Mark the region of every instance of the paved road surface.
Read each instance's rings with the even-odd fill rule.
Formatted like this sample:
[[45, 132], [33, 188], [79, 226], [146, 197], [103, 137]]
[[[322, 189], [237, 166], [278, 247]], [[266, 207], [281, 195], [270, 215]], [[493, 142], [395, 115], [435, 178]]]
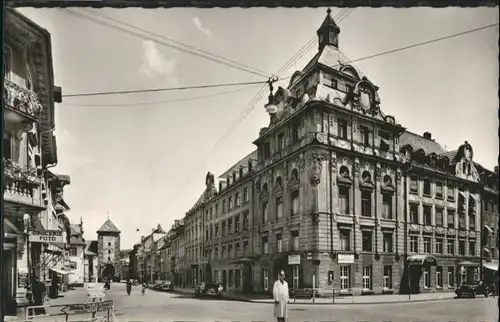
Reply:
[[[353, 322], [357, 321], [384, 322], [388, 321], [395, 322], [448, 322], [452, 321], [461, 322], [493, 322], [498, 321], [498, 299], [479, 297], [475, 299], [459, 299], [431, 302], [358, 305], [321, 305], [299, 304], [290, 305], [288, 322], [319, 321]], [[190, 296], [158, 292], [149, 290], [142, 297], [139, 287], [134, 287], [131, 296], [127, 296], [124, 285], [115, 284], [107, 294], [107, 299], [113, 299], [118, 312], [116, 318], [117, 322], [145, 321], [152, 322], [188, 321], [211, 322], [218, 321], [222, 322], [231, 321], [249, 322], [254, 321], [275, 321], [271, 304], [242, 302], [210, 299], [197, 299]]]

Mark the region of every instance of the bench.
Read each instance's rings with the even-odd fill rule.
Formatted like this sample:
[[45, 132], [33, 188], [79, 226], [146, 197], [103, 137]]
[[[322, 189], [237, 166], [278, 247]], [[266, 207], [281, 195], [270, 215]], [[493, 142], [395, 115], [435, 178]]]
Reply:
[[292, 290], [292, 296], [295, 304], [296, 300], [297, 299], [307, 299], [309, 300], [313, 298], [313, 293], [312, 289], [294, 289], [296, 290]]

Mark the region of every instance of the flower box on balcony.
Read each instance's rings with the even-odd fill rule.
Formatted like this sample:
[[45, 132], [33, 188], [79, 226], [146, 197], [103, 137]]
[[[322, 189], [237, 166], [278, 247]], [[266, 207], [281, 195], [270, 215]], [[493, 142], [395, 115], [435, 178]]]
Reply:
[[6, 107], [10, 108], [33, 117], [37, 118], [39, 114], [43, 109], [43, 108], [38, 99], [37, 94], [32, 91], [22, 87], [11, 81], [7, 79], [4, 79], [4, 100]]

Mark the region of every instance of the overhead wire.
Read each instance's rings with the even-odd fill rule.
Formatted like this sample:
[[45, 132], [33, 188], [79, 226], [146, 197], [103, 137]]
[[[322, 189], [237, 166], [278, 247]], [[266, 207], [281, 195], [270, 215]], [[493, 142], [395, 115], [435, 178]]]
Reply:
[[[182, 51], [195, 56], [206, 59], [221, 64], [262, 77], [270, 77], [272, 74], [260, 70], [224, 57], [195, 47], [191, 45], [185, 44], [156, 33], [140, 28], [119, 20], [106, 16], [102, 14], [92, 13], [93, 14], [115, 22], [154, 36], [171, 42], [162, 41], [115, 25], [83, 14], [69, 9], [58, 9], [63, 12], [107, 27], [113, 29], [126, 33], [145, 40], [151, 40], [158, 44]], [[194, 50], [199, 52], [192, 51]]]

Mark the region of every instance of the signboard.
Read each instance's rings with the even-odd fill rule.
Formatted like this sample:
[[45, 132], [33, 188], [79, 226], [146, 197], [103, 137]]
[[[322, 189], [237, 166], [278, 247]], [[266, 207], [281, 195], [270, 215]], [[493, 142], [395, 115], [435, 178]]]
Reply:
[[108, 301], [91, 303], [70, 304], [62, 308], [60, 311], [68, 315], [75, 314], [83, 314], [99, 312], [113, 309], [113, 300]]
[[300, 263], [300, 254], [290, 254], [292, 255], [288, 255], [288, 264], [291, 265], [299, 265]]
[[354, 264], [355, 260], [354, 254], [338, 254], [338, 263], [341, 264]]
[[64, 242], [63, 233], [62, 231], [58, 230], [45, 230], [41, 232], [34, 231], [30, 233], [30, 242], [41, 243], [55, 242], [62, 243]]

